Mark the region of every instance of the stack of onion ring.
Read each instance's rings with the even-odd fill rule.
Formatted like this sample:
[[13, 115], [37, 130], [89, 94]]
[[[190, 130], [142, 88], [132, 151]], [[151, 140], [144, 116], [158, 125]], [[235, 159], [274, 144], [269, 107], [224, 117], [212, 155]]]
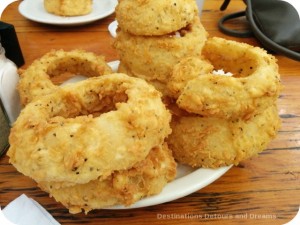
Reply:
[[93, 209], [98, 209], [108, 207], [114, 205], [123, 205], [128, 206], [145, 197], [160, 193], [162, 189], [169, 181], [173, 180], [176, 174], [176, 164], [171, 152], [166, 144], [153, 148], [147, 157], [143, 161], [136, 163], [131, 169], [117, 171], [112, 174], [105, 180], [96, 179], [85, 184], [78, 184], [70, 187], [56, 188], [52, 182], [43, 182], [38, 185], [45, 191], [48, 192], [59, 202], [69, 209], [71, 213], [77, 213], [82, 211], [82, 208], [86, 213]]
[[[175, 178], [176, 164], [170, 150], [178, 162], [195, 167], [206, 167], [213, 168], [238, 163], [263, 151], [274, 137], [280, 126], [276, 103], [281, 89], [280, 78], [275, 58], [261, 49], [245, 44], [218, 38], [207, 39], [208, 35], [200, 22], [194, 0], [161, 1], [157, 0], [121, 0], [115, 10], [119, 25], [114, 46], [120, 57], [119, 73], [113, 73], [102, 57], [83, 51], [53, 51], [36, 61], [26, 70], [21, 73], [21, 79], [18, 87], [24, 108], [11, 130], [9, 156], [11, 162], [19, 171], [35, 180], [40, 187], [68, 208], [73, 213], [106, 207], [117, 204], [130, 205], [144, 197], [159, 193], [166, 183]], [[91, 78], [81, 82], [60, 87], [54, 84], [50, 79], [66, 73], [81, 74]], [[218, 68], [233, 74], [232, 76], [217, 76], [212, 73]], [[167, 22], [163, 25], [159, 24], [162, 17]], [[140, 21], [135, 18], [140, 15], [145, 15]], [[161, 98], [164, 94], [164, 104]]]
[[181, 30], [182, 36], [178, 37], [175, 35], [153, 36], [149, 37], [132, 35], [122, 30], [118, 30], [114, 46], [119, 53], [121, 63], [128, 67], [133, 75], [148, 80], [157, 80], [166, 83], [174, 65], [175, 65], [183, 58], [189, 56], [200, 56], [202, 48], [206, 39], [206, 33], [198, 17], [195, 18], [193, 23]]
[[[172, 132], [167, 141], [174, 154], [175, 159], [179, 162], [195, 167], [206, 167], [213, 168], [233, 164], [238, 164], [242, 161], [255, 155], [264, 150], [269, 142], [274, 138], [280, 126], [280, 120], [277, 110], [276, 102], [281, 90], [280, 76], [275, 58], [259, 48], [245, 44], [214, 37], [208, 40], [203, 49], [202, 58], [186, 58], [174, 67], [173, 74], [168, 85], [172, 98], [168, 104], [173, 116], [171, 126]], [[231, 72], [233, 76], [220, 76], [212, 74], [212, 68], [216, 70], [222, 69], [226, 72]]]
[[[162, 101], [162, 94], [142, 79], [130, 77], [120, 73], [113, 73], [96, 77], [92, 77], [82, 81], [54, 89], [50, 89], [49, 93], [36, 97], [24, 107], [12, 128], [9, 139], [10, 147], [7, 153], [11, 162], [19, 172], [34, 179], [42, 189], [47, 191], [69, 209], [71, 213], [79, 213], [83, 208], [87, 212], [93, 209], [107, 207], [116, 204], [132, 204], [143, 197], [159, 193], [166, 184], [175, 178], [176, 170], [176, 163], [165, 142], [166, 137], [171, 133], [170, 125], [171, 115]], [[103, 193], [111, 194], [107, 196], [97, 195], [94, 189], [95, 185], [103, 188]], [[109, 191], [105, 189], [113, 184], [113, 188]], [[91, 200], [90, 204], [81, 202]], [[68, 196], [66, 190], [73, 195], [72, 196]], [[83, 199], [79, 196], [88, 196]], [[133, 183], [140, 180], [140, 183]]]
[[145, 1], [121, 0], [116, 8], [116, 16], [119, 26], [114, 46], [119, 55], [120, 61], [120, 66], [118, 71], [136, 77], [144, 79], [154, 86], [165, 95], [168, 95], [166, 86], [171, 75], [174, 66], [183, 58], [190, 56], [201, 56], [201, 52], [208, 35], [201, 23], [198, 14], [197, 3], [193, 0], [185, 0], [165, 1], [153, 0]]

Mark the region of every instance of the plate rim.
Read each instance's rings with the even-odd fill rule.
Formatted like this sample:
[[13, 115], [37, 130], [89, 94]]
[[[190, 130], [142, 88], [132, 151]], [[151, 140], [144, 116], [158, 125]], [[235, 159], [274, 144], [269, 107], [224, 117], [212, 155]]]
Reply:
[[103, 13], [98, 15], [86, 14], [88, 15], [69, 17], [60, 16], [48, 13], [49, 12], [44, 11], [45, 15], [52, 15], [50, 16], [56, 19], [52, 19], [38, 18], [36, 16], [32, 15], [32, 11], [28, 11], [27, 7], [32, 6], [30, 5], [34, 3], [37, 4], [42, 4], [43, 0], [24, 0], [19, 4], [18, 9], [19, 13], [26, 18], [32, 21], [40, 23], [53, 25], [62, 26], [72, 26], [81, 25], [94, 22], [95, 21], [102, 19], [114, 13], [118, 0], [105, 0], [107, 2], [103, 2], [104, 0], [98, 1], [94, 1], [93, 5], [94, 4], [97, 4], [99, 6], [104, 3], [108, 3], [113, 4], [111, 5], [113, 6]]

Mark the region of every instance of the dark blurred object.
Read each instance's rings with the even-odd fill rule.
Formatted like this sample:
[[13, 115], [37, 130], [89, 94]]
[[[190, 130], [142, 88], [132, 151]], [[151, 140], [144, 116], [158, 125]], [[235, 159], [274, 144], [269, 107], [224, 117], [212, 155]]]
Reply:
[[2, 103], [1, 98], [0, 99], [0, 156], [2, 156], [5, 152], [9, 146], [8, 139], [10, 131], [10, 127], [8, 118], [6, 114]]
[[[246, 6], [246, 10], [226, 15], [219, 20], [219, 29], [226, 34], [237, 37], [244, 37], [255, 36], [266, 49], [286, 56], [295, 60], [300, 61], [300, 13], [295, 5], [291, 4], [286, 0], [244, 0]], [[230, 29], [225, 26], [225, 22], [245, 15], [249, 23], [251, 30], [242, 31], [238, 31]], [[224, 0], [224, 1], [220, 9], [225, 11], [231, 0]]]
[[0, 21], [0, 41], [6, 53], [5, 52], [6, 57], [12, 61], [19, 67], [20, 67], [24, 64], [24, 60], [22, 52], [19, 43], [15, 30], [14, 26], [10, 24]]

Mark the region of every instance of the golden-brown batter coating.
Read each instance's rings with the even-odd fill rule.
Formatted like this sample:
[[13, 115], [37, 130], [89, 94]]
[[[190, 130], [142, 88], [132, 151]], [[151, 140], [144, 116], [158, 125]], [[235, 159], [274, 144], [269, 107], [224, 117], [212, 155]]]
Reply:
[[85, 183], [100, 178], [104, 179], [116, 170], [125, 170], [130, 168], [136, 163], [144, 159], [152, 148], [163, 143], [165, 138], [171, 133], [170, 124], [171, 116], [161, 99], [161, 93], [141, 79], [130, 77], [124, 74], [110, 74], [88, 79], [74, 84], [70, 84], [50, 94], [41, 97], [37, 100], [26, 105], [14, 125], [9, 138], [10, 146], [7, 154], [10, 158], [10, 162], [21, 172], [39, 182], [44, 181], [52, 181], [68, 183]]
[[118, 22], [119, 26], [123, 31], [134, 35], [151, 36], [156, 36], [165, 35], [181, 29], [185, 27], [192, 22], [196, 15], [198, 17], [198, 10], [197, 5], [195, 0], [121, 0], [116, 8], [116, 18]]
[[93, 0], [44, 0], [44, 7], [47, 12], [57, 15], [62, 16], [79, 16], [88, 14], [92, 12]]
[[83, 209], [86, 213], [93, 209], [105, 208], [116, 205], [122, 205], [129, 206], [143, 198], [160, 193], [165, 185], [174, 179], [176, 174], [176, 164], [171, 152], [166, 144], [161, 144], [163, 145], [153, 148], [145, 159], [137, 163], [131, 169], [116, 171], [104, 180], [97, 179], [85, 184], [79, 184], [71, 187], [59, 188], [57, 189], [51, 182], [38, 184], [42, 189], [50, 193], [57, 201], [62, 203], [72, 213], [79, 213]]

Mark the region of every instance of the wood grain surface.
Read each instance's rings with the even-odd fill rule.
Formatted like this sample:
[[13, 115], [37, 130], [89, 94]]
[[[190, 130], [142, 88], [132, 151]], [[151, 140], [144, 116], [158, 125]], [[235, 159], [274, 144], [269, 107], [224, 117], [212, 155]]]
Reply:
[[[33, 181], [17, 172], [13, 166], [8, 163], [8, 157], [4, 156], [0, 159], [0, 207], [4, 207], [11, 201], [23, 193], [33, 198], [49, 211], [61, 224], [66, 225], [85, 224], [92, 225], [108, 223], [112, 225], [121, 223], [128, 224], [214, 224], [218, 225], [233, 224], [261, 225], [266, 224], [280, 225], [288, 222], [297, 214], [300, 204], [300, 63], [280, 55], [276, 55], [284, 89], [278, 101], [280, 115], [282, 119], [282, 126], [276, 139], [271, 142], [266, 150], [257, 157], [242, 162], [239, 166], [233, 167], [224, 175], [212, 184], [190, 195], [168, 203], [139, 209], [121, 210], [95, 210], [86, 215], [82, 213], [75, 215], [69, 214], [65, 208], [39, 189]], [[79, 48], [91, 51], [105, 56], [107, 61], [118, 60], [117, 52], [112, 48], [113, 38], [109, 35], [107, 27], [114, 19], [114, 15], [84, 26], [72, 27], [61, 27], [42, 24], [30, 21], [21, 16], [18, 11], [19, 1], [11, 4], [3, 13], [1, 20], [14, 25], [16, 30], [26, 63], [24, 67], [28, 66], [32, 61], [52, 49], [63, 49], [68, 50]], [[248, 43], [254, 45], [260, 46], [259, 42], [253, 38], [240, 39], [227, 36], [219, 31], [217, 25], [219, 19], [225, 14], [242, 10], [246, 7], [242, 0], [233, 0], [226, 11], [219, 11], [222, 0], [206, 0], [201, 17], [202, 23], [211, 36], [216, 36]], [[240, 19], [228, 25], [238, 29], [248, 28], [245, 19]]]

